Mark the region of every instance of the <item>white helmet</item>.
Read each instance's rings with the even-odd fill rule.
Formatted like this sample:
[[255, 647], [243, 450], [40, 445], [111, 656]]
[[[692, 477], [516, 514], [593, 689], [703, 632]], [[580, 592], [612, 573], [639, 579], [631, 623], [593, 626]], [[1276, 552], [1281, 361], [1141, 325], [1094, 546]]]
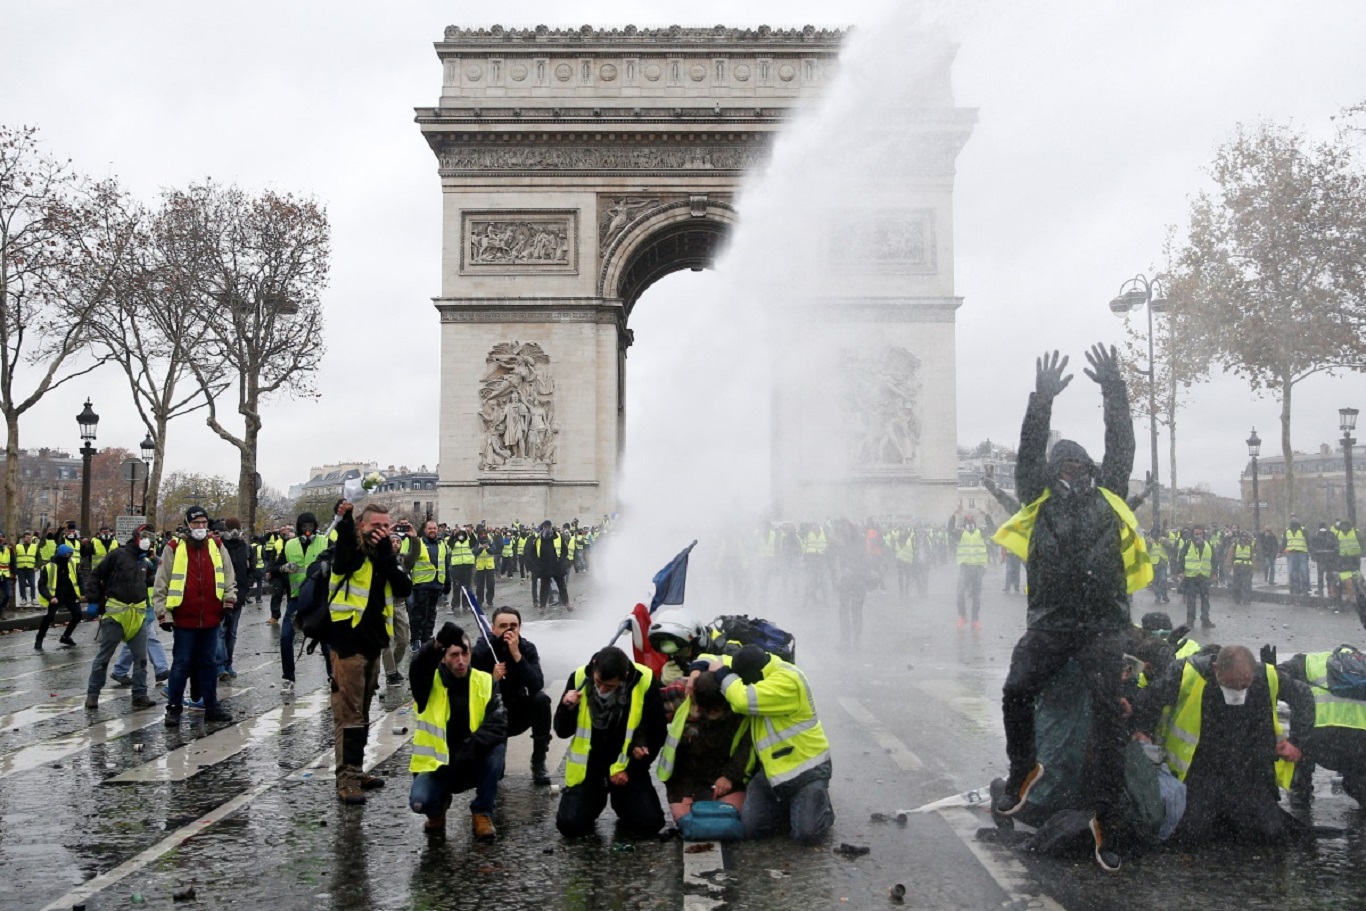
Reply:
[[649, 630], [648, 638], [651, 646], [658, 651], [671, 655], [685, 649], [705, 637], [705, 628], [690, 611], [680, 608], [675, 608], [661, 611], [655, 614]]

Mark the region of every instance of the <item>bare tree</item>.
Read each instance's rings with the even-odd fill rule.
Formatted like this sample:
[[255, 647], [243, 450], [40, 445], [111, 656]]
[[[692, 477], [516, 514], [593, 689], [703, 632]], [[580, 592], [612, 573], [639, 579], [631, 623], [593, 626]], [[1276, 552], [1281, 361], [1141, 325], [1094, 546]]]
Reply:
[[1189, 308], [1192, 324], [1223, 366], [1246, 379], [1255, 392], [1276, 395], [1281, 405], [1281, 446], [1285, 461], [1285, 513], [1294, 511], [1294, 467], [1291, 440], [1292, 397], [1295, 385], [1316, 373], [1366, 369], [1366, 259], [1366, 178], [1354, 162], [1351, 145], [1341, 138], [1317, 143], [1286, 127], [1265, 123], [1252, 128], [1240, 127], [1233, 138], [1217, 151], [1211, 170], [1216, 189], [1193, 200], [1188, 241], [1176, 264], [1184, 294], [1175, 303]]
[[[5, 525], [13, 529], [18, 521], [19, 424], [21, 416], [52, 390], [97, 368], [99, 360], [78, 357], [89, 349], [87, 332], [94, 310], [109, 296], [115, 274], [130, 247], [133, 236], [131, 206], [116, 182], [91, 183], [76, 173], [67, 162], [59, 161], [40, 150], [36, 128], [0, 126], [0, 409], [6, 422]], [[32, 367], [37, 379], [27, 393], [19, 388], [21, 367]]]
[[[209, 428], [240, 451], [237, 512], [250, 524], [254, 521], [258, 440], [262, 429], [261, 404], [280, 394], [314, 397], [314, 376], [323, 353], [320, 295], [327, 282], [330, 257], [330, 229], [325, 210], [313, 200], [269, 191], [253, 196], [236, 187], [208, 183], [165, 194], [163, 247], [180, 286], [192, 294], [207, 331], [201, 349], [187, 360], [207, 398]], [[208, 369], [210, 364], [223, 367], [222, 379], [236, 385], [236, 409], [242, 420], [241, 432], [230, 431], [221, 418], [216, 377]]]

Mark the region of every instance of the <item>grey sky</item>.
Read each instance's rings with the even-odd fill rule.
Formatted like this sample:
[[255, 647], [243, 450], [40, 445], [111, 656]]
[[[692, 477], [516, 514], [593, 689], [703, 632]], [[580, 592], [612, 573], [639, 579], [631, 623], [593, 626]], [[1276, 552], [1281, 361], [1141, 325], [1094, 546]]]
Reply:
[[[436, 462], [437, 320], [428, 300], [439, 292], [439, 188], [433, 158], [412, 121], [412, 108], [436, 100], [441, 71], [431, 46], [446, 25], [656, 25], [842, 25], [876, 20], [880, 3], [754, 2], [691, 2], [670, 13], [658, 2], [516, 3], [242, 3], [212, 6], [166, 2], [48, 3], [6, 3], [0, 38], [0, 123], [39, 125], [52, 152], [97, 175], [116, 174], [143, 197], [205, 177], [312, 193], [327, 205], [334, 229], [333, 276], [324, 300], [330, 319], [319, 403], [277, 402], [267, 410], [260, 467], [268, 483], [282, 488], [303, 479], [310, 464], [339, 458], [429, 464]], [[962, 39], [954, 76], [958, 104], [981, 109], [977, 128], [959, 160], [955, 219], [957, 252], [959, 440], [1014, 440], [1037, 353], [1056, 346], [1072, 354], [1078, 377], [1057, 410], [1057, 426], [1096, 450], [1100, 444], [1098, 394], [1080, 373], [1083, 351], [1092, 340], [1119, 340], [1122, 325], [1105, 307], [1122, 280], [1157, 263], [1166, 225], [1183, 222], [1189, 195], [1205, 183], [1200, 169], [1237, 122], [1266, 117], [1324, 133], [1338, 108], [1366, 98], [1366, 5], [1354, 2], [1094, 2], [945, 4]], [[1232, 495], [1248, 429], [1255, 424], [1272, 452], [1278, 449], [1277, 406], [1229, 379], [1201, 388], [1181, 430], [1183, 483], [1201, 481]], [[102, 416], [99, 444], [135, 448], [142, 435], [121, 377], [111, 370], [52, 394], [22, 425], [22, 444], [77, 447], [74, 416], [88, 394]], [[1298, 389], [1293, 442], [1302, 450], [1337, 438], [1337, 407], [1366, 407], [1366, 378], [1311, 379]], [[652, 337], [667, 338], [670, 319], [707, 278], [685, 274], [661, 283], [637, 308], [632, 366], [646, 362]], [[236, 452], [208, 432], [197, 415], [173, 423], [167, 465], [235, 476]], [[642, 366], [631, 376], [633, 396], [679, 384]], [[1140, 424], [1139, 472], [1147, 466], [1146, 426]], [[370, 433], [347, 435], [356, 420], [369, 424]], [[380, 393], [384, 408], [359, 407]]]

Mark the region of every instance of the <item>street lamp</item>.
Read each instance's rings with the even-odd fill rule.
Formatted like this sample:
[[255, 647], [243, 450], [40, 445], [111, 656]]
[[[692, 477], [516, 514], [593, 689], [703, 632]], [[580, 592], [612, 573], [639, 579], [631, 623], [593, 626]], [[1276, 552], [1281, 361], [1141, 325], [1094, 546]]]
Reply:
[[1356, 521], [1355, 494], [1354, 490], [1352, 456], [1352, 448], [1356, 441], [1351, 435], [1356, 423], [1359, 412], [1357, 408], [1340, 408], [1339, 412], [1340, 416], [1340, 426], [1343, 432], [1342, 444], [1345, 458], [1345, 475], [1347, 506], [1347, 518], [1355, 529]]
[[1149, 360], [1147, 366], [1151, 453], [1151, 467], [1153, 524], [1155, 528], [1160, 527], [1160, 491], [1158, 449], [1157, 416], [1155, 397], [1155, 367], [1153, 313], [1165, 313], [1169, 307], [1161, 275], [1150, 280], [1141, 273], [1121, 284], [1120, 292], [1110, 303], [1110, 309], [1117, 316], [1123, 318], [1130, 312], [1146, 305], [1147, 313], [1147, 332]]
[[142, 460], [147, 463], [148, 469], [144, 479], [144, 488], [141, 513], [146, 517], [147, 503], [150, 481], [151, 464], [155, 456], [156, 444], [149, 432], [140, 445]]
[[96, 437], [96, 429], [100, 418], [92, 409], [91, 401], [87, 399], [83, 411], [76, 416], [80, 429], [80, 437], [84, 441], [80, 452], [83, 458], [81, 516], [80, 525], [83, 533], [89, 534], [89, 515], [91, 484], [91, 460], [96, 451], [92, 444]]
[[1260, 452], [1261, 440], [1253, 427], [1250, 437], [1246, 441], [1249, 454], [1252, 460], [1252, 493], [1254, 508], [1254, 519], [1253, 528], [1254, 534], [1260, 533], [1260, 504], [1258, 486], [1258, 459]]

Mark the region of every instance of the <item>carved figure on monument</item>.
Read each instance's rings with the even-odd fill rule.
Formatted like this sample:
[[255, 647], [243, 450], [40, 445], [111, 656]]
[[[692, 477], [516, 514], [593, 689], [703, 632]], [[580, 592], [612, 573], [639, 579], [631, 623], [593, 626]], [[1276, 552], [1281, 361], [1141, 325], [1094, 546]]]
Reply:
[[471, 228], [469, 262], [474, 265], [561, 264], [568, 262], [568, 225], [555, 222], [488, 222], [476, 222]]
[[549, 358], [538, 344], [514, 341], [496, 344], [486, 358], [487, 371], [482, 379], [479, 414], [484, 436], [480, 462], [480, 470], [543, 470], [556, 461], [554, 400], [555, 386]]
[[919, 375], [920, 361], [904, 348], [890, 346], [874, 352], [845, 352], [842, 360], [850, 462], [854, 467], [875, 468], [904, 468], [913, 466], [918, 450], [921, 430], [915, 407], [921, 390]]
[[605, 248], [629, 222], [645, 209], [659, 204], [659, 199], [652, 197], [617, 197], [612, 199], [605, 211], [600, 243]]

